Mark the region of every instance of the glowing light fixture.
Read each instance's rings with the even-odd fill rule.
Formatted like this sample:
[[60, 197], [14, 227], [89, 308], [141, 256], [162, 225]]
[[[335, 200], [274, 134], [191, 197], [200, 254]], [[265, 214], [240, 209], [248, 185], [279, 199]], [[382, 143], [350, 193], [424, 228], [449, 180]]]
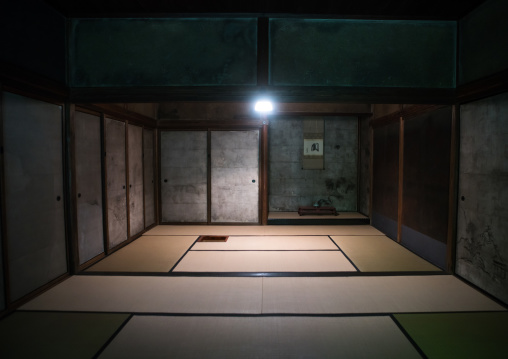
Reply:
[[273, 105], [271, 101], [265, 99], [263, 100], [258, 100], [256, 103], [254, 108], [256, 112], [267, 114], [273, 111]]

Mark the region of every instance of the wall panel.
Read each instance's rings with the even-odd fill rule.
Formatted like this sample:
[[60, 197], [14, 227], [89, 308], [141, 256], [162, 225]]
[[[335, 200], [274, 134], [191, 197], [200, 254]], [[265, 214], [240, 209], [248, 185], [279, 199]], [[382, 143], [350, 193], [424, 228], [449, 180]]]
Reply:
[[5, 189], [6, 221], [6, 238], [9, 250], [9, 281], [11, 292], [11, 300], [16, 300], [67, 272], [67, 265], [64, 217], [62, 147], [62, 107], [5, 92], [3, 98]]
[[445, 107], [404, 121], [403, 206], [402, 229], [402, 244], [444, 269], [446, 261], [446, 246], [448, 230], [449, 195], [450, 165], [452, 107]]
[[220, 222], [259, 223], [259, 129], [249, 131], [211, 131], [211, 222]]
[[149, 19], [108, 19], [73, 19], [70, 34], [70, 84], [75, 87], [146, 86], [156, 86], [231, 85], [256, 85], [256, 59], [257, 18], [222, 19], [218, 18], [170, 19], [153, 18]]
[[128, 167], [129, 189], [129, 209], [130, 237], [139, 233], [144, 229], [144, 218], [143, 167], [143, 128], [141, 127], [129, 124], [128, 127]]
[[372, 225], [382, 231], [388, 236], [393, 239], [397, 239], [398, 223], [398, 203], [399, 159], [399, 122], [374, 128], [373, 139], [373, 171], [372, 194]]
[[155, 154], [154, 147], [154, 130], [150, 129], [143, 129], [143, 161], [144, 177], [143, 181], [144, 187], [144, 205], [145, 219], [144, 223], [145, 229], [156, 222], [155, 213], [155, 188], [154, 158]]
[[102, 145], [100, 125], [101, 121], [100, 117], [76, 111], [74, 120], [75, 156], [77, 208], [77, 223], [79, 258], [79, 265], [104, 252], [103, 206], [102, 195], [102, 178], [101, 151]]
[[392, 87], [451, 88], [455, 87], [456, 39], [456, 23], [452, 21], [418, 21], [321, 19], [286, 19], [270, 19], [270, 84], [280, 86], [359, 86]]
[[161, 222], [207, 222], [207, 186], [208, 180], [207, 157], [207, 131], [161, 131], [161, 140], [160, 162], [161, 170]]
[[127, 215], [126, 173], [126, 142], [125, 135], [126, 127], [124, 122], [106, 118], [105, 121], [105, 136], [106, 158], [107, 199], [108, 233], [109, 249], [124, 242], [128, 238], [127, 227], [128, 220]]
[[508, 304], [508, 222], [508, 206], [508, 148], [506, 140], [508, 136], [508, 92], [497, 96], [462, 105], [460, 109], [460, 152], [458, 220], [457, 227], [456, 273]]

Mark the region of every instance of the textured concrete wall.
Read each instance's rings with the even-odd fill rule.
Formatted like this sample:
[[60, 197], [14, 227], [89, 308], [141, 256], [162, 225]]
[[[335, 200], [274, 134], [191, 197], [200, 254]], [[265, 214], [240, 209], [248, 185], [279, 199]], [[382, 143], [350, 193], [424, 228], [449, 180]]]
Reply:
[[143, 144], [144, 148], [143, 155], [144, 181], [143, 179], [144, 185], [145, 223], [144, 222], [146, 228], [156, 222], [155, 213], [155, 195], [154, 188], [155, 184], [154, 161], [154, 130], [148, 129], [143, 129]]
[[127, 239], [127, 215], [126, 178], [125, 127], [125, 123], [107, 118], [105, 119], [106, 153], [107, 199], [109, 248], [111, 248], [121, 243]]
[[211, 222], [226, 222], [255, 223], [259, 222], [259, 130], [250, 131], [212, 131], [211, 136]]
[[74, 129], [75, 135], [75, 158], [77, 205], [77, 221], [79, 256], [79, 263], [81, 264], [94, 257], [104, 252], [103, 215], [102, 189], [101, 146], [100, 117], [80, 112], [76, 112]]
[[129, 181], [129, 212], [130, 234], [132, 236], [141, 232], [144, 228], [144, 217], [143, 194], [143, 131], [142, 127], [132, 125], [128, 124], [128, 159]]
[[8, 249], [9, 282], [12, 300], [18, 299], [63, 274], [67, 271], [63, 191], [62, 138], [62, 107], [55, 105], [8, 93], [3, 93], [4, 159], [6, 233]]
[[325, 118], [324, 159], [326, 167], [322, 170], [302, 170], [303, 142], [303, 118], [275, 118], [270, 122], [269, 133], [269, 211], [297, 211], [299, 206], [309, 206], [321, 199], [330, 199], [338, 211], [356, 211], [358, 191], [357, 184], [358, 124], [357, 117], [341, 117]]
[[207, 169], [207, 131], [161, 131], [161, 140], [160, 166], [161, 170], [161, 222], [207, 222], [207, 184], [208, 180]]
[[459, 193], [458, 221], [456, 269], [457, 273], [505, 302], [508, 302], [508, 205], [508, 148], [506, 140], [508, 133], [508, 93], [461, 106], [461, 115]]

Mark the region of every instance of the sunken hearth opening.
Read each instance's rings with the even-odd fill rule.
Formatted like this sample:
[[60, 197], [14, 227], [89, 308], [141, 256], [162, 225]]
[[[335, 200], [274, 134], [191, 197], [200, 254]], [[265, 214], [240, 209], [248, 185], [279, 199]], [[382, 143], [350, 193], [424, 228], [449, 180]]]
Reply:
[[198, 238], [197, 242], [225, 242], [228, 240], [229, 236], [210, 235], [203, 235]]

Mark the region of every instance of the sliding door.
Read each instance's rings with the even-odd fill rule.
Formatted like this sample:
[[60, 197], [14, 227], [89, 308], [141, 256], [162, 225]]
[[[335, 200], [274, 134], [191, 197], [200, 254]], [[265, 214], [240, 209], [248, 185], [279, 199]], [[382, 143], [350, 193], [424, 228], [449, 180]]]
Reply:
[[162, 131], [161, 136], [161, 222], [207, 222], [207, 131]]
[[249, 131], [211, 131], [211, 222], [222, 223], [259, 223], [259, 131], [254, 129]]
[[108, 247], [111, 249], [128, 239], [127, 222], [126, 166], [126, 151], [125, 146], [126, 142], [125, 135], [126, 127], [124, 122], [107, 118], [105, 119], [106, 163], [107, 194], [108, 238]]
[[144, 208], [145, 212], [144, 221], [145, 229], [155, 223], [155, 195], [154, 188], [155, 190], [154, 177], [154, 130], [150, 129], [143, 129], [143, 164], [144, 178], [143, 182], [144, 188]]
[[130, 236], [136, 235], [144, 230], [144, 216], [143, 181], [143, 131], [142, 127], [129, 124], [128, 127], [128, 158], [129, 192], [129, 210]]
[[77, 111], [76, 110], [74, 120], [75, 156], [77, 208], [77, 227], [78, 243], [79, 265], [104, 252], [103, 212], [102, 189], [101, 148], [100, 117]]
[[8, 260], [10, 299], [17, 300], [63, 274], [67, 272], [63, 190], [62, 106], [48, 103], [9, 93], [3, 93], [4, 172], [5, 186], [5, 230], [8, 249]]

